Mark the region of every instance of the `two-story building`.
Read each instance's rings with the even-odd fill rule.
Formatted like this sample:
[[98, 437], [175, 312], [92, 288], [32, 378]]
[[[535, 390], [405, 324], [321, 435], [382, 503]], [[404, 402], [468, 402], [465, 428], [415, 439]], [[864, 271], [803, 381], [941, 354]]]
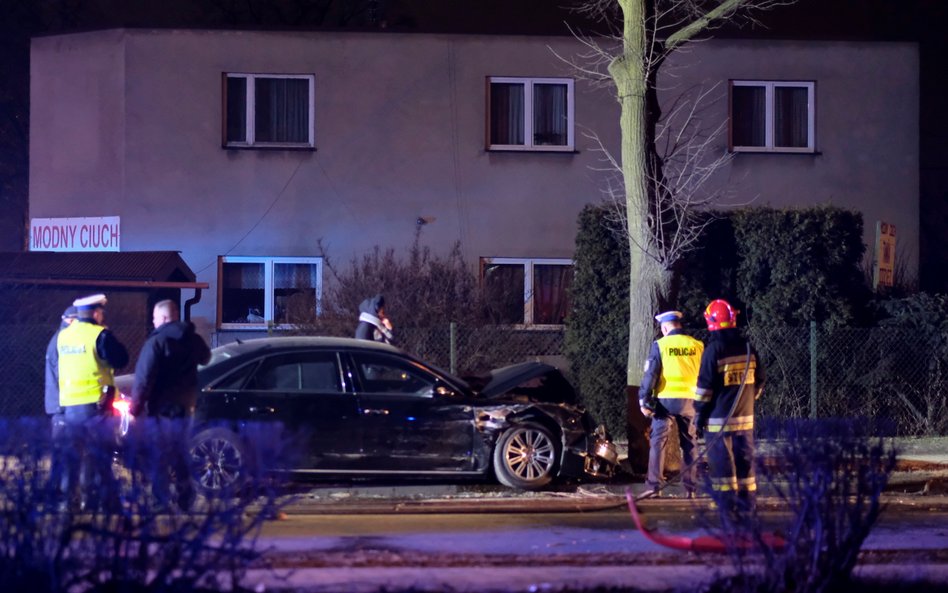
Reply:
[[[211, 295], [194, 305], [192, 315], [202, 331], [225, 343], [228, 333], [283, 323], [288, 298], [317, 300], [324, 280], [318, 240], [341, 262], [379, 247], [408, 247], [421, 224], [424, 244], [445, 253], [457, 243], [470, 266], [490, 281], [506, 282], [525, 292], [523, 317], [510, 320], [528, 325], [558, 324], [562, 291], [538, 288], [564, 286], [573, 253], [577, 214], [585, 204], [600, 201], [607, 180], [597, 142], [619, 155], [618, 104], [611, 89], [592, 84], [558, 56], [578, 56], [584, 49], [573, 37], [426, 34], [119, 29], [35, 38], [31, 49], [30, 217], [42, 221], [87, 217], [119, 224], [121, 251], [178, 251]], [[712, 180], [731, 204], [785, 206], [829, 204], [861, 210], [866, 222], [866, 244], [873, 246], [876, 220], [896, 226], [901, 264], [917, 271], [919, 215], [918, 49], [911, 43], [716, 40], [695, 44], [666, 64], [660, 83], [663, 105], [702, 88], [711, 91], [697, 112], [708, 129], [722, 128], [712, 145], [717, 153], [735, 155]], [[31, 235], [31, 250], [51, 248]]]

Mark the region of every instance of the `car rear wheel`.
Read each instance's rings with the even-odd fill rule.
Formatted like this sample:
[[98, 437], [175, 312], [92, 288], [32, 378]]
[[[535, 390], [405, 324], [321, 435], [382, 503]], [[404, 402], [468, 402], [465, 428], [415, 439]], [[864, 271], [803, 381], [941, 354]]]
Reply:
[[505, 486], [527, 490], [538, 490], [550, 483], [554, 477], [557, 464], [557, 445], [550, 431], [541, 425], [532, 423], [524, 423], [512, 427], [502, 434], [498, 441], [493, 454], [494, 471], [499, 482]]
[[245, 445], [235, 433], [222, 427], [212, 427], [198, 432], [192, 439], [190, 450], [192, 473], [197, 486], [204, 495], [212, 497], [225, 494], [234, 495], [248, 480], [248, 457]]

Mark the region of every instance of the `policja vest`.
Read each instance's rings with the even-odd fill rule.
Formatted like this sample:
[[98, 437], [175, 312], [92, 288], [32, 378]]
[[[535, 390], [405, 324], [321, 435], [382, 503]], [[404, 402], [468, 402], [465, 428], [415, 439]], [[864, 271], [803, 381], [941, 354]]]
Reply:
[[59, 373], [60, 405], [64, 407], [95, 403], [98, 403], [105, 387], [114, 386], [114, 370], [104, 361], [100, 359], [96, 352], [96, 341], [104, 328], [94, 323], [76, 321], [60, 332], [57, 341], [57, 348], [59, 355]]
[[695, 391], [704, 346], [702, 342], [688, 335], [676, 333], [665, 336], [657, 340], [661, 358], [662, 372], [655, 393], [656, 397], [660, 399], [682, 399], [693, 400], [697, 399]]

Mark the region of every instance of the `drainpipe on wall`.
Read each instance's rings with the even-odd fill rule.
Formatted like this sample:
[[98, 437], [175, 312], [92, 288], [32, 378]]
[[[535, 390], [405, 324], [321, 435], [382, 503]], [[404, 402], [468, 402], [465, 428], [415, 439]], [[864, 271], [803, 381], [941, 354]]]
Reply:
[[193, 297], [185, 301], [184, 308], [184, 313], [183, 317], [185, 321], [190, 321], [191, 315], [191, 307], [195, 304], [201, 301], [202, 288], [194, 288], [195, 292]]

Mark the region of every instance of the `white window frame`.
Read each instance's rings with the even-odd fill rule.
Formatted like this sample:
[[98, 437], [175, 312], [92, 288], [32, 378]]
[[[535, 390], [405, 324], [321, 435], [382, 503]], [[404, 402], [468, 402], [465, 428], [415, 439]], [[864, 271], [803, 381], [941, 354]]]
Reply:
[[[246, 107], [245, 118], [246, 140], [242, 142], [227, 141], [226, 137], [227, 119], [227, 110], [226, 99], [223, 103], [223, 138], [225, 147], [248, 148], [315, 148], [315, 76], [311, 74], [278, 74], [225, 72], [224, 91], [226, 95], [227, 79], [234, 78], [244, 78], [246, 82]], [[257, 142], [255, 138], [255, 79], [304, 79], [308, 81], [308, 141], [304, 143], [288, 142]]]
[[[765, 145], [761, 147], [751, 146], [739, 146], [730, 141], [730, 150], [734, 152], [761, 152], [784, 153], [815, 153], [815, 82], [809, 81], [772, 81], [750, 80], [731, 80], [731, 87], [741, 86], [746, 87], [765, 87]], [[808, 145], [804, 147], [780, 147], [774, 146], [774, 89], [778, 87], [806, 88], [808, 92], [807, 105], [807, 139]], [[733, 122], [733, 103], [729, 102], [729, 116]]]
[[[292, 257], [220, 256], [221, 270], [226, 263], [255, 263], [264, 265], [264, 309], [263, 313], [264, 321], [256, 323], [232, 323], [220, 322], [220, 329], [260, 330], [271, 329], [292, 329], [292, 324], [274, 324], [275, 297], [274, 288], [274, 264], [315, 264], [317, 268], [317, 284], [315, 288], [316, 314], [320, 314], [323, 267], [323, 257]], [[218, 277], [218, 292], [223, 300], [223, 276]]]
[[[492, 75], [488, 78], [487, 101], [487, 117], [488, 121], [486, 142], [489, 151], [520, 151], [543, 152], [574, 152], [575, 108], [574, 80], [570, 78], [497, 77]], [[567, 143], [563, 146], [533, 144], [533, 87], [537, 84], [559, 84], [567, 86]], [[496, 144], [491, 144], [490, 133], [491, 128], [490, 123], [491, 114], [490, 95], [490, 87], [493, 83], [514, 84], [524, 84], [524, 145]]]
[[563, 265], [574, 266], [574, 260], [566, 258], [519, 258], [497, 257], [481, 257], [483, 268], [490, 264], [511, 265], [524, 265], [524, 305], [523, 316], [524, 322], [519, 324], [513, 324], [513, 327], [521, 329], [555, 329], [562, 328], [564, 324], [534, 324], [533, 320], [534, 302], [533, 282], [534, 278], [534, 265]]

